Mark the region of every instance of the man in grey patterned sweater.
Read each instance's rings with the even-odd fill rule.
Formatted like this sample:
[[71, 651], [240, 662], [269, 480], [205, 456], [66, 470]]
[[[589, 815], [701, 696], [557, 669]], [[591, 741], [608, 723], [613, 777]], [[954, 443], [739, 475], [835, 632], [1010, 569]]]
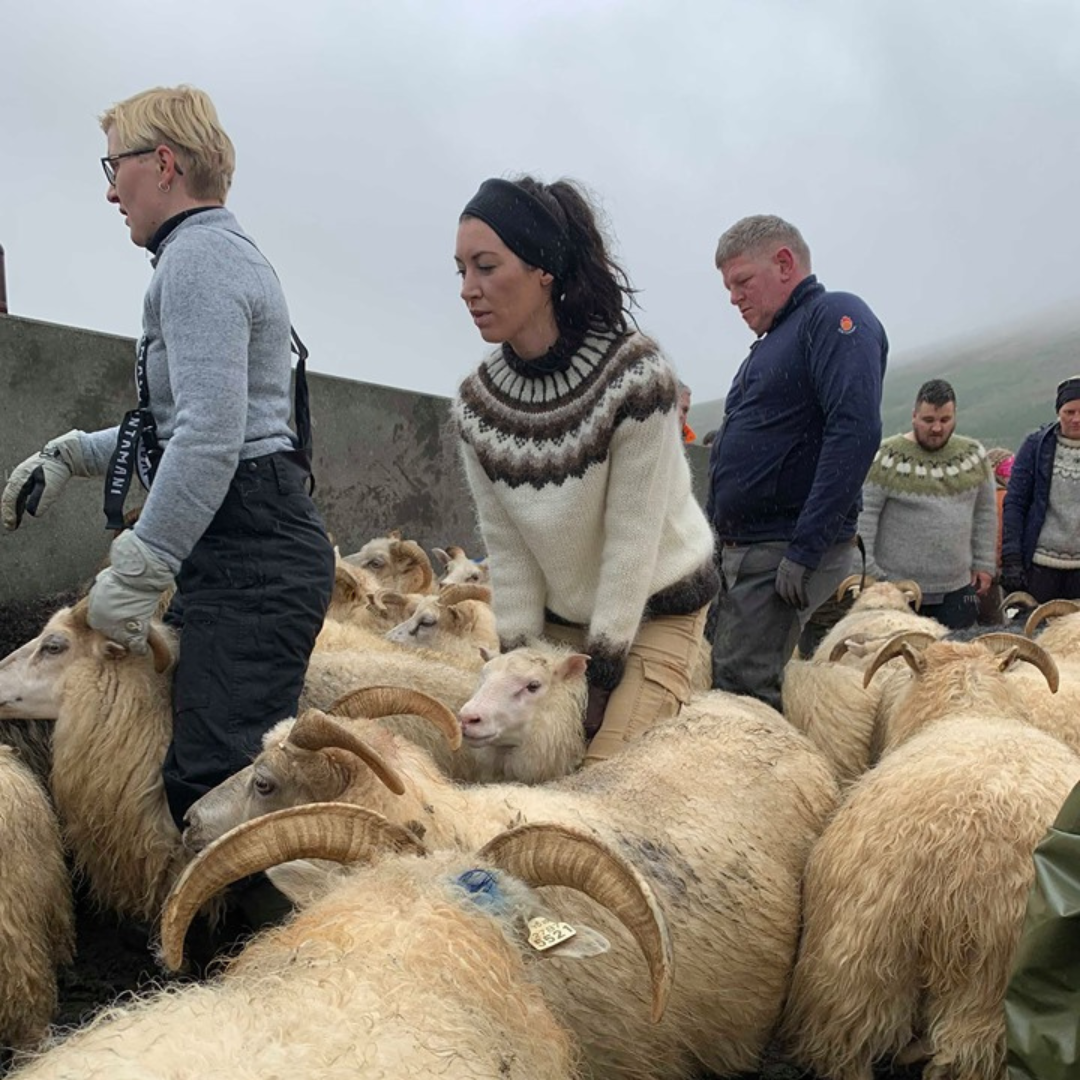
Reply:
[[920, 386], [913, 411], [912, 431], [885, 439], [876, 455], [863, 488], [863, 507], [858, 526], [867, 551], [867, 573], [881, 580], [916, 580], [923, 592], [922, 612], [953, 628], [964, 628], [976, 623], [979, 597], [989, 590], [996, 567], [997, 514], [993, 476], [982, 445], [975, 440], [954, 434], [956, 419], [956, 395], [950, 384], [937, 378]]

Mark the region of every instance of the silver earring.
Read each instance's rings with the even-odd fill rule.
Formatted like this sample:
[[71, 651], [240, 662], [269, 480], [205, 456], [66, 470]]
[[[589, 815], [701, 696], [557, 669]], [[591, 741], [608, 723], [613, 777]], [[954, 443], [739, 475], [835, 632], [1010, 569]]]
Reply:
[[167, 193], [171, 190], [171, 185], [167, 183], [164, 184], [160, 183], [157, 185], [160, 192]]

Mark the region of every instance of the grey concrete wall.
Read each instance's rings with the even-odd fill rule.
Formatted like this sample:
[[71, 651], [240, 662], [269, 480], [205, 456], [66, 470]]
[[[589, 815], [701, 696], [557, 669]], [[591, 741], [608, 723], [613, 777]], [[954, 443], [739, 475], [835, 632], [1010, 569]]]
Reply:
[[[352, 552], [373, 536], [397, 527], [426, 548], [459, 544], [469, 551], [480, 550], [472, 507], [447, 424], [449, 401], [443, 398], [316, 374], [310, 376], [315, 448], [316, 502], [342, 552]], [[130, 339], [9, 316], [0, 317], [0, 475], [5, 481], [13, 468], [53, 436], [74, 428], [92, 430], [113, 425], [134, 402], [133, 372], [134, 342]], [[26, 518], [17, 533], [0, 533], [0, 619], [5, 606], [80, 587], [89, 580], [107, 555], [109, 539], [101, 509], [102, 485], [98, 480], [72, 479], [60, 501], [41, 519]], [[698, 498], [704, 498], [706, 450], [689, 447]]]

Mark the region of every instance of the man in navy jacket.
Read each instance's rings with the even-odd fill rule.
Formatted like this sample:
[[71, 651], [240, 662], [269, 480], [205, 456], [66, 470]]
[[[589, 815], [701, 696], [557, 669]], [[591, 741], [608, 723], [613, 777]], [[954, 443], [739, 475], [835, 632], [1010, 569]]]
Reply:
[[713, 687], [752, 695], [779, 709], [782, 668], [794, 650], [800, 627], [856, 565], [854, 544], [862, 484], [881, 439], [881, 393], [888, 348], [885, 332], [867, 304], [852, 294], [827, 292], [811, 272], [810, 251], [797, 228], [775, 216], [759, 215], [741, 219], [721, 236], [715, 260], [731, 300], [757, 338], [738, 371], [726, 400], [723, 427], [711, 447], [708, 511], [720, 547], [723, 581], [713, 653]]

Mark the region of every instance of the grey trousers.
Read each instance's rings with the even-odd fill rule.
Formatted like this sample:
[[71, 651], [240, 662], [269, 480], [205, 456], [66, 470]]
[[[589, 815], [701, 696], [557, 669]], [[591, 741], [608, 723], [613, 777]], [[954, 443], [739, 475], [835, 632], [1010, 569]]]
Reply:
[[722, 549], [723, 588], [720, 595], [716, 632], [713, 644], [713, 688], [753, 696], [780, 711], [782, 671], [794, 651], [801, 628], [812, 613], [833, 594], [843, 579], [855, 570], [857, 551], [849, 540], [827, 550], [807, 581], [808, 606], [800, 611], [783, 602], [775, 592], [775, 574], [788, 545], [786, 541], [774, 541], [745, 546], [727, 546]]

